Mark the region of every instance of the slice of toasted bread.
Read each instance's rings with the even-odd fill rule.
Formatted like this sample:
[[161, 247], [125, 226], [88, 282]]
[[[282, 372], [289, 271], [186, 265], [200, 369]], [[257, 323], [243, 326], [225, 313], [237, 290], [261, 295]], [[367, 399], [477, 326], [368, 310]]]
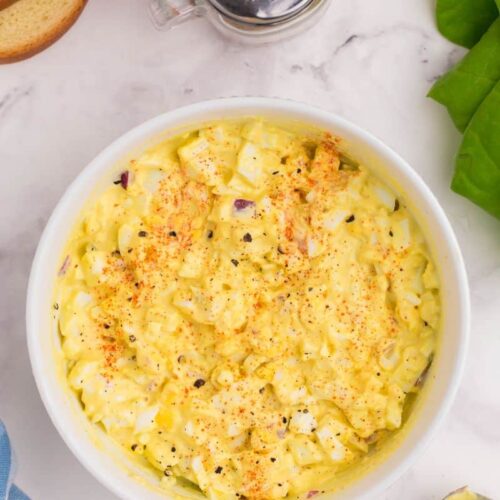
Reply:
[[31, 56], [48, 46], [60, 37], [77, 19], [87, 0], [17, 0], [0, 10], [0, 62], [11, 62]]

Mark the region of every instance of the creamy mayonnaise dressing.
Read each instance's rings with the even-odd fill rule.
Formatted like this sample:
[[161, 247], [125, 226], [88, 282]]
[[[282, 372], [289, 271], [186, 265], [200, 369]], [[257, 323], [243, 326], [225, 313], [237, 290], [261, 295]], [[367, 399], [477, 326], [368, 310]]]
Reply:
[[434, 350], [440, 312], [438, 278], [421, 232], [402, 200], [365, 168], [339, 154], [336, 139], [326, 134], [315, 139], [255, 118], [242, 122], [224, 121], [166, 140], [131, 162], [127, 170], [85, 210], [71, 237], [62, 261], [57, 292], [60, 330], [70, 386], [77, 392], [90, 421], [101, 424], [110, 436], [157, 468], [165, 486], [190, 482], [212, 498], [280, 498], [289, 495], [314, 496], [324, 483], [365, 455], [389, 433], [401, 427], [406, 395], [419, 391]]

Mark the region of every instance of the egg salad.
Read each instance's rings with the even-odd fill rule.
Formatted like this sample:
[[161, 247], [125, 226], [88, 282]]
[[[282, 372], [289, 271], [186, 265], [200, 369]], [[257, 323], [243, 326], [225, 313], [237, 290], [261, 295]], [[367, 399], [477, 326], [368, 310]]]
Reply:
[[388, 434], [401, 427], [403, 410], [410, 395], [419, 391], [432, 360], [440, 318], [439, 286], [436, 272], [421, 231], [400, 198], [366, 168], [341, 153], [341, 140], [326, 133], [301, 131], [255, 118], [237, 121], [223, 120], [167, 139], [129, 162], [128, 166], [82, 213], [61, 259], [55, 302], [69, 385], [77, 393], [89, 421], [98, 424], [116, 441], [154, 469], [165, 488], [187, 486], [213, 499], [267, 499], [314, 496], [322, 491], [322, 485], [379, 447]]

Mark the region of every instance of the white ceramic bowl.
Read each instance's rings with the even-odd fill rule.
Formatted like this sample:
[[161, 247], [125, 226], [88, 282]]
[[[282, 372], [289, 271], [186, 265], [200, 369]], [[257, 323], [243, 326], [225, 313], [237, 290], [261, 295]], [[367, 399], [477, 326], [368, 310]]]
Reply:
[[159, 140], [159, 135], [173, 129], [177, 130], [215, 119], [257, 115], [275, 119], [296, 120], [328, 130], [344, 139], [345, 145], [352, 156], [371, 168], [375, 173], [402, 195], [425, 234], [441, 278], [443, 317], [440, 342], [425, 389], [417, 401], [400, 440], [394, 450], [362, 476], [341, 491], [342, 499], [375, 498], [408, 468], [434, 435], [449, 409], [457, 390], [464, 364], [468, 339], [470, 307], [467, 279], [461, 255], [452, 228], [433, 194], [408, 164], [376, 138], [342, 119], [322, 110], [303, 104], [277, 99], [255, 98], [230, 98], [203, 102], [171, 111], [144, 123], [116, 140], [83, 170], [67, 190], [52, 214], [40, 241], [33, 264], [29, 283], [26, 314], [28, 343], [33, 372], [40, 393], [51, 419], [68, 446], [85, 467], [103, 484], [122, 498], [146, 500], [164, 498], [154, 486], [153, 476], [129, 460], [101, 430], [91, 427], [76, 398], [67, 386], [62, 368], [59, 339], [52, 315], [52, 290], [65, 243], [76, 218], [86, 201], [115, 179], [127, 158]]

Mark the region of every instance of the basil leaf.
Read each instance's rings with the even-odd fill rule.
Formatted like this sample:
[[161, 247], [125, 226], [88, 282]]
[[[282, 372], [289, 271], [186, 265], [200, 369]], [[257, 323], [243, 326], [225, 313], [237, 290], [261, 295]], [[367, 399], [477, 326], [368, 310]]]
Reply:
[[430, 90], [428, 96], [445, 106], [457, 128], [463, 132], [480, 104], [493, 88], [500, 78], [500, 18], [498, 18], [484, 35], [476, 46], [450, 71], [439, 79]]
[[500, 81], [494, 88], [484, 100], [475, 114], [465, 132], [456, 162], [456, 169], [452, 184], [452, 190], [466, 197], [496, 217], [500, 219]]
[[436, 11], [438, 29], [446, 38], [455, 43], [469, 48], [473, 47], [499, 15], [500, 4], [500, 0], [467, 0], [437, 0]]

